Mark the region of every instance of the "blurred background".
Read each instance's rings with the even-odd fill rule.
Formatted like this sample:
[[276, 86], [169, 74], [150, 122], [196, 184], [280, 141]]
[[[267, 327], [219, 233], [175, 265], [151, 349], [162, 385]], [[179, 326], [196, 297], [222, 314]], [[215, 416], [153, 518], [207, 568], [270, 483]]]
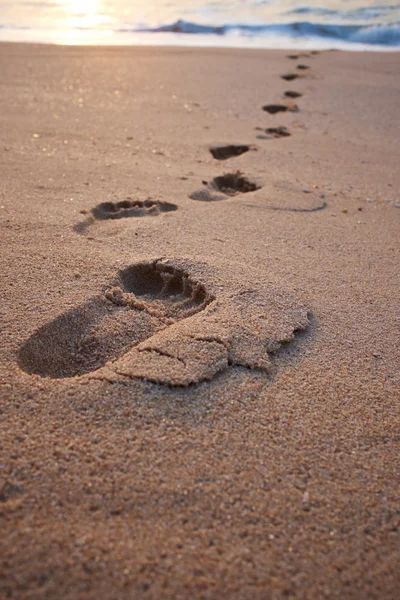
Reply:
[[69, 44], [121, 44], [184, 45], [265, 48], [307, 48], [324, 49], [329, 48], [381, 50], [400, 48], [400, 0], [390, 4], [385, 0], [265, 0], [0, 0], [0, 41], [24, 41]]

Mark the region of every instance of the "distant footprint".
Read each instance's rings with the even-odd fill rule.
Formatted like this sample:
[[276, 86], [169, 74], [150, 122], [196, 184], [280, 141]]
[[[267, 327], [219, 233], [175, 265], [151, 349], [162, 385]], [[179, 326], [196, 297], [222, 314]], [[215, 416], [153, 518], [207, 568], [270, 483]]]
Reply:
[[307, 65], [303, 64], [299, 64], [295, 67], [299, 70], [307, 70], [311, 68]]
[[275, 104], [270, 104], [262, 107], [262, 109], [270, 114], [276, 114], [280, 112], [298, 112], [299, 108], [296, 104], [291, 105]]
[[295, 73], [287, 73], [289, 74], [284, 74], [280, 76], [283, 79], [287, 81], [291, 81], [296, 79], [300, 77], [300, 75]]
[[303, 94], [297, 91], [292, 90], [288, 90], [284, 92], [284, 96], [286, 97], [293, 98], [298, 98], [303, 96]]
[[272, 127], [268, 128], [265, 130], [266, 134], [271, 136], [275, 138], [289, 137], [291, 134], [289, 130], [284, 126], [279, 126], [277, 127]]
[[248, 145], [230, 144], [229, 145], [219, 146], [212, 146], [209, 151], [216, 160], [225, 160], [234, 157], [239, 156], [247, 152], [252, 149], [256, 149]]
[[[25, 372], [55, 379], [82, 376], [101, 380], [120, 377], [145, 379], [159, 384], [183, 386], [210, 379], [232, 364], [273, 374], [278, 354], [294, 340], [298, 332], [306, 331], [310, 323], [308, 311], [287, 294], [259, 284], [250, 274], [247, 284], [205, 265], [187, 261], [158, 259], [129, 266], [119, 273], [116, 281], [101, 294], [84, 305], [66, 313], [37, 330], [21, 348], [18, 357], [19, 365]], [[198, 283], [196, 273], [201, 274], [202, 282]], [[226, 284], [222, 289], [220, 284], [223, 279]]]
[[[310, 54], [308, 53], [299, 53], [297, 54], [293, 54], [287, 55], [287, 58], [294, 60], [298, 60], [300, 58], [306, 58], [310, 57]], [[315, 54], [317, 52], [311, 52], [311, 54]]]
[[116, 203], [110, 202], [105, 202], [98, 205], [91, 209], [91, 215], [82, 222], [75, 225], [74, 229], [79, 233], [84, 233], [88, 227], [97, 221], [112, 220], [124, 218], [150, 216], [158, 216], [160, 213], [174, 211], [178, 208], [175, 204], [148, 199], [144, 201], [134, 200], [127, 199]]
[[207, 187], [206, 188], [192, 193], [189, 197], [194, 200], [207, 201], [216, 201], [225, 199], [228, 196], [233, 196], [258, 190], [261, 186], [238, 171], [237, 172], [229, 173], [216, 177], [210, 182], [204, 182]]

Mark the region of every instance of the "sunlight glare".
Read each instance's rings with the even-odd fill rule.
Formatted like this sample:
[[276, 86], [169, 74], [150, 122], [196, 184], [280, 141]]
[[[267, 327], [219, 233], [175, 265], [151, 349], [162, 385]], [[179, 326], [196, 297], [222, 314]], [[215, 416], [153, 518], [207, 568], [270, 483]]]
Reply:
[[92, 28], [110, 21], [108, 17], [100, 13], [99, 0], [68, 0], [65, 4], [65, 9], [67, 16], [65, 23], [68, 27], [74, 29], [74, 28], [83, 29]]

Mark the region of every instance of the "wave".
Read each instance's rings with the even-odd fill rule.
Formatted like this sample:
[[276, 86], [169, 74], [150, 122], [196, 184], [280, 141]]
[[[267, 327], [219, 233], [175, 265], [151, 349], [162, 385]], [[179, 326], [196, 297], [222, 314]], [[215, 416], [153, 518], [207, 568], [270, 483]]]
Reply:
[[320, 6], [304, 6], [296, 7], [290, 10], [286, 11], [286, 15], [306, 15], [326, 17], [349, 21], [358, 20], [366, 20], [390, 18], [391, 13], [397, 13], [399, 9], [398, 5], [391, 4], [389, 5], [363, 6], [353, 9], [332, 9]]
[[206, 25], [182, 20], [178, 20], [173, 23], [153, 28], [128, 29], [120, 29], [119, 32], [173, 33], [212, 35], [222, 36], [227, 35], [238, 35], [252, 37], [262, 37], [266, 36], [296, 39], [309, 39], [322, 38], [326, 40], [339, 41], [351, 43], [387, 46], [400, 46], [400, 23], [395, 23], [391, 25], [348, 25], [316, 23], [306, 21], [283, 24], [250, 25], [244, 24], [231, 24], [218, 26]]

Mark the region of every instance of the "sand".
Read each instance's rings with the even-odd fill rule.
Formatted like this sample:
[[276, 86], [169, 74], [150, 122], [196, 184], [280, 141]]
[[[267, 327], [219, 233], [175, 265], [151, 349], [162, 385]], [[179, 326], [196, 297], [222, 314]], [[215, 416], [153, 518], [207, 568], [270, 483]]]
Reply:
[[326, 52], [289, 59], [284, 51], [149, 48], [84, 48], [1, 44], [1, 218], [0, 517], [0, 599], [274, 599], [286, 598], [395, 599], [399, 588], [399, 304], [400, 64], [398, 54]]

